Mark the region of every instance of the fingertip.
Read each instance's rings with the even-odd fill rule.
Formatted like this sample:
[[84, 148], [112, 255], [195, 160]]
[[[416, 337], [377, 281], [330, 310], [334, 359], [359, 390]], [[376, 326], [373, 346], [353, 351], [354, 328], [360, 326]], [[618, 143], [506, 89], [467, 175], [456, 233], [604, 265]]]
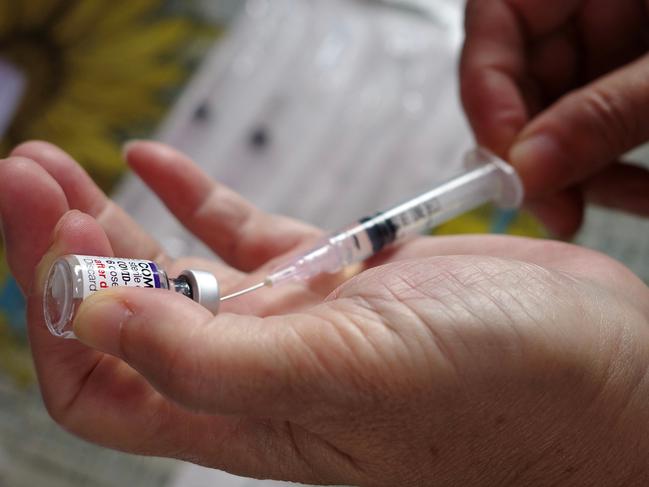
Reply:
[[29, 159], [42, 168], [58, 182], [65, 191], [65, 186], [71, 186], [77, 183], [68, 182], [73, 175], [71, 169], [78, 164], [64, 151], [58, 147], [48, 142], [42, 141], [28, 141], [16, 147], [12, 153], [15, 157], [23, 157]]
[[30, 159], [43, 168], [60, 186], [64, 192], [70, 207], [74, 207], [93, 214], [99, 213], [104, 204], [105, 196], [85, 171], [70, 155], [60, 148], [48, 142], [42, 141], [29, 141], [15, 148], [13, 153]]
[[180, 184], [181, 188], [187, 180], [191, 181], [193, 193], [204, 191], [210, 180], [201, 172], [196, 170], [196, 166], [183, 154], [169, 146], [158, 142], [137, 140], [127, 143], [124, 148], [124, 156], [127, 163], [132, 170], [165, 201], [166, 193], [173, 192]]
[[[75, 160], [62, 150], [46, 142], [35, 141], [24, 144], [15, 150], [18, 152], [31, 155], [34, 161], [32, 165], [54, 185], [61, 196], [60, 200], [66, 204], [64, 210], [58, 213], [50, 226], [45, 227], [42, 218], [35, 217], [32, 224], [47, 228], [47, 237], [51, 236], [51, 230], [64, 211], [70, 208], [76, 208], [98, 219], [104, 227], [117, 251], [127, 249], [130, 255], [148, 258], [160, 254], [159, 246], [116, 205], [111, 202], [86, 172]], [[34, 187], [33, 182], [20, 183], [25, 194], [19, 197], [24, 200], [29, 199], [35, 207], [38, 201], [43, 207], [53, 202], [51, 194], [46, 188]], [[29, 194], [24, 188], [30, 188]]]
[[44, 288], [46, 278], [50, 268], [57, 259], [63, 256], [72, 254], [109, 256], [113, 255], [110, 243], [103, 229], [95, 219], [88, 215], [77, 210], [70, 210], [62, 216], [52, 231], [50, 246], [37, 264], [35, 286], [38, 293]]
[[11, 153], [12, 156], [29, 158], [36, 161], [41, 155], [53, 152], [59, 153], [62, 152], [58, 147], [46, 141], [38, 140], [31, 140], [20, 144], [13, 149]]
[[[110, 243], [101, 225], [91, 216], [78, 210], [74, 209], [64, 214], [56, 226], [54, 233], [54, 242], [61, 246], [69, 249], [78, 247], [88, 241], [92, 241], [94, 248], [98, 248], [107, 251], [110, 249]], [[106, 255], [104, 251], [101, 255]]]
[[39, 164], [29, 158], [21, 156], [13, 156], [0, 161], [0, 212], [5, 217], [10, 213], [21, 213], [22, 223], [28, 223], [30, 217], [32, 218], [36, 215], [22, 215], [21, 210], [28, 210], [29, 205], [45, 208], [56, 208], [58, 203], [67, 202], [62, 189]]
[[126, 142], [122, 145], [122, 156], [125, 161], [129, 162], [131, 158], [139, 152], [142, 148], [146, 146], [146, 141], [139, 139], [133, 139]]
[[132, 140], [123, 145], [123, 152], [124, 158], [129, 165], [135, 170], [145, 166], [152, 161], [168, 161], [176, 157], [181, 156], [181, 154], [170, 147], [164, 144], [158, 142], [145, 140]]
[[55, 226], [52, 232], [52, 244], [58, 240], [58, 236], [61, 232], [61, 230], [65, 228], [69, 225], [75, 225], [79, 218], [83, 218], [83, 213], [75, 209], [73, 209], [66, 212], [59, 220]]
[[4, 183], [7, 188], [16, 187], [15, 183], [10, 185], [6, 184], [12, 182], [14, 177], [23, 179], [26, 175], [33, 175], [36, 173], [44, 174], [44, 171], [40, 171], [38, 164], [33, 159], [19, 155], [12, 155], [7, 158], [0, 160], [0, 183]]
[[126, 155], [128, 164], [134, 171], [159, 197], [179, 219], [183, 220], [187, 215], [186, 209], [192, 207], [194, 202], [200, 202], [213, 187], [213, 182], [203, 171], [186, 156], [173, 148], [162, 143], [147, 141], [136, 141], [128, 146]]

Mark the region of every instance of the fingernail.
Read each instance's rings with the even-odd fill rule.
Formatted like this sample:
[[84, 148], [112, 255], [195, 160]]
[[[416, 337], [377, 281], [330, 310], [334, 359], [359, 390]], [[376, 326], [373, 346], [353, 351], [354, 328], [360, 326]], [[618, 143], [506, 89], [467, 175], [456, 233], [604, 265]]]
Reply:
[[73, 323], [74, 333], [81, 342], [94, 349], [116, 356], [120, 356], [120, 336], [122, 327], [131, 317], [132, 313], [120, 298], [110, 291], [106, 291], [89, 298], [83, 302]]
[[515, 144], [509, 154], [510, 162], [518, 171], [525, 184], [528, 196], [535, 196], [546, 191], [549, 186], [553, 185], [558, 176], [560, 178], [562, 174], [556, 174], [557, 161], [562, 155], [560, 148], [556, 141], [552, 137], [542, 134], [527, 138]]

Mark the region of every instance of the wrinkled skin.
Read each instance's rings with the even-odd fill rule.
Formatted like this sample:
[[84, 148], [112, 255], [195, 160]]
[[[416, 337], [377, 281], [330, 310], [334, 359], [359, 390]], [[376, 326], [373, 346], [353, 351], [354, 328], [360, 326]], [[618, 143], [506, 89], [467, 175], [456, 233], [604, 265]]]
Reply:
[[619, 162], [625, 153], [649, 140], [649, 0], [468, 0], [466, 18], [466, 41], [461, 64], [461, 83], [464, 106], [478, 140], [511, 162], [519, 171], [525, 182], [530, 207], [555, 236], [571, 237], [581, 224], [585, 202], [591, 202], [649, 217], [649, 172], [634, 165]]
[[503, 237], [420, 238], [379, 257], [356, 275], [323, 279], [306, 289], [296, 286], [267, 290], [227, 303], [216, 318], [187, 298], [164, 291], [121, 289], [102, 293], [85, 301], [74, 324], [81, 343], [53, 338], [44, 326], [41, 306], [43, 278], [53, 260], [63, 254], [114, 255], [158, 260], [172, 275], [187, 267], [208, 269], [218, 275], [226, 292], [255, 283], [276, 260], [312, 242], [320, 232], [301, 223], [260, 212], [231, 191], [206, 178], [188, 159], [161, 144], [138, 142], [126, 151], [130, 165], [184, 224], [224, 259], [225, 263], [165, 257], [156, 243], [98, 190], [79, 166], [60, 150], [44, 143], [26, 143], [0, 164], [0, 210], [10, 266], [29, 299], [29, 333], [44, 400], [53, 418], [69, 431], [95, 443], [135, 453], [175, 457], [243, 475], [315, 483], [379, 486], [646, 485], [649, 481], [649, 289], [626, 268], [603, 255], [563, 243]]

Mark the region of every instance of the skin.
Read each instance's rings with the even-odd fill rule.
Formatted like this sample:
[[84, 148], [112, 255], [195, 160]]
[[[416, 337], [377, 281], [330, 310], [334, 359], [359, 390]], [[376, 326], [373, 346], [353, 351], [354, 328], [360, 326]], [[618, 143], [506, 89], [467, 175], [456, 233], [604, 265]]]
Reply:
[[30, 338], [44, 401], [52, 417], [66, 429], [92, 442], [133, 453], [174, 457], [248, 476], [317, 483], [372, 486], [647, 485], [649, 478], [649, 289], [625, 267], [603, 255], [564, 243], [492, 236], [417, 239], [374, 260], [354, 276], [335, 276], [312, 284], [267, 290], [226, 304], [216, 318], [187, 298], [164, 291], [122, 289], [101, 293], [83, 303], [74, 325], [81, 342], [53, 338], [42, 321], [43, 276], [56, 257], [72, 253], [156, 259], [173, 275], [186, 267], [209, 269], [219, 277], [226, 292], [257, 282], [277, 260], [312, 242], [321, 232], [301, 223], [260, 212], [236, 194], [207, 178], [193, 163], [166, 146], [142, 141], [129, 146], [125, 154], [130, 165], [186, 226], [223, 258], [223, 263], [191, 259], [171, 260], [129, 217], [106, 198], [73, 160], [52, 145], [35, 142], [18, 147], [10, 158], [0, 162], [0, 213], [10, 267], [28, 297]]
[[[0, 162], [0, 213], [10, 266], [28, 297], [30, 337], [45, 403], [54, 419], [68, 430], [91, 441], [130, 452], [179, 458], [245, 475], [317, 483], [341, 483], [373, 486], [464, 485], [648, 485], [649, 289], [627, 269], [603, 255], [562, 243], [500, 237], [421, 238], [381, 256], [352, 276], [336, 276], [302, 287], [267, 290], [226, 304], [217, 318], [183, 297], [161, 292], [119, 290], [99, 294], [82, 305], [74, 325], [81, 343], [52, 338], [44, 327], [41, 307], [43, 276], [56, 257], [71, 253], [127, 256], [158, 260], [172, 275], [187, 267], [207, 269], [218, 275], [226, 293], [257, 282], [275, 262], [314, 241], [320, 231], [303, 224], [260, 212], [232, 192], [207, 179], [191, 162], [164, 146], [148, 143], [131, 144], [126, 154], [131, 166], [187, 227], [223, 258], [224, 263], [169, 259], [146, 234], [98, 190], [79, 166], [60, 150], [40, 142], [18, 147], [8, 160]], [[508, 159], [521, 171], [533, 209], [556, 235], [569, 236], [579, 226], [586, 199], [647, 216], [648, 172], [616, 162], [625, 151], [649, 139], [649, 64], [647, 56], [647, 2], [620, 0], [612, 10], [607, 0], [549, 2], [538, 0], [473, 0], [467, 6], [467, 38], [461, 69], [463, 101], [478, 140]]]
[[469, 0], [466, 15], [466, 41], [461, 64], [461, 89], [465, 109], [478, 140], [511, 162], [519, 171], [525, 183], [530, 207], [556, 237], [571, 237], [581, 225], [585, 203], [590, 202], [649, 217], [649, 172], [636, 166], [619, 162], [625, 153], [649, 140], [649, 0], [554, 0]]

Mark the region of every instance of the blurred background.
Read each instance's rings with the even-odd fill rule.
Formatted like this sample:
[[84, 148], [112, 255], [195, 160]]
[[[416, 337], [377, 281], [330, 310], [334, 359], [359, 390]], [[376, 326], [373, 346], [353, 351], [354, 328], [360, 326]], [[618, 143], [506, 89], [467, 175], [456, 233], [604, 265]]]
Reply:
[[[155, 138], [171, 144], [193, 157], [206, 171], [268, 211], [284, 213], [332, 229], [416, 194], [461, 168], [463, 153], [474, 145], [458, 100], [456, 66], [462, 39], [463, 0], [132, 0], [128, 2], [47, 0], [0, 0], [0, 158], [18, 143], [31, 139], [49, 140], [72, 154], [105, 189], [174, 255], [210, 253], [184, 231], [137, 179], [126, 173], [120, 154], [121, 145], [131, 138]], [[129, 456], [91, 446], [64, 433], [48, 418], [39, 397], [25, 335], [24, 302], [6, 267], [0, 246], [0, 486], [105, 486], [242, 487], [282, 485], [241, 479], [174, 461]], [[594, 208], [576, 241], [620, 259], [649, 282], [649, 222]], [[497, 232], [543, 237], [541, 227], [527, 214], [505, 213], [486, 207], [437, 229], [437, 233]], [[649, 160], [646, 149], [632, 154], [636, 160]]]

